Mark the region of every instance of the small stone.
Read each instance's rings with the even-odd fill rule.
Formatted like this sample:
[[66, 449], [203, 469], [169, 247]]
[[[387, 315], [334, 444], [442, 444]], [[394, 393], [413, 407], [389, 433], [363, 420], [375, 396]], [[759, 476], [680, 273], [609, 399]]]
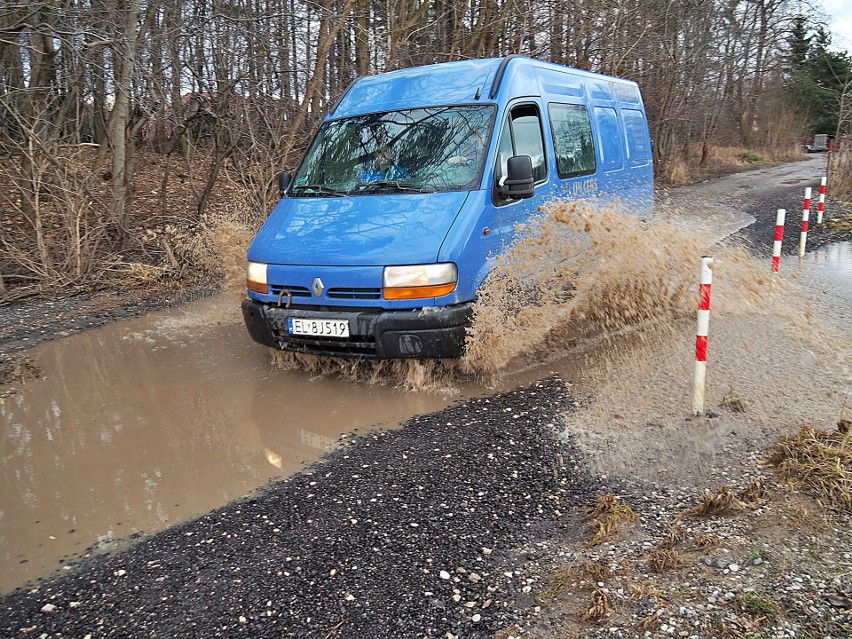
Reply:
[[481, 615], [477, 613], [472, 616], [472, 620], [474, 623], [478, 623], [481, 619]]
[[440, 578], [443, 580], [449, 580], [451, 576], [450, 573], [445, 570], [441, 570], [439, 574]]
[[477, 583], [481, 581], [481, 577], [478, 573], [472, 572], [468, 575], [468, 580], [473, 583]]
[[54, 604], [48, 603], [41, 608], [41, 612], [47, 614], [51, 614], [55, 612], [56, 611], [56, 607]]
[[728, 569], [729, 569], [731, 573], [736, 573], [739, 571], [740, 567], [738, 564], [732, 563], [728, 565]]
[[125, 569], [120, 569], [114, 573], [115, 575], [116, 576], [121, 577], [127, 574]]
[[482, 550], [482, 554], [486, 555], [490, 555], [493, 553], [493, 549], [485, 547], [483, 547]]
[[247, 619], [246, 617], [241, 615], [238, 619], [238, 622], [241, 624], [245, 624], [247, 623]]
[[347, 594], [345, 598], [345, 600], [350, 602], [355, 600], [355, 597], [351, 594]]

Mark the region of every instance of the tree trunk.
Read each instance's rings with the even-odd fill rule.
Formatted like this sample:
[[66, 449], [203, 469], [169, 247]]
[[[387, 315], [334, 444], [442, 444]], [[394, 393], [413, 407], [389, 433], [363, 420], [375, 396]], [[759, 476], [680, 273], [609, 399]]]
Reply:
[[116, 76], [116, 95], [111, 125], [113, 150], [112, 169], [112, 192], [115, 217], [120, 227], [126, 230], [127, 218], [127, 199], [129, 187], [126, 170], [128, 157], [127, 152], [127, 129], [130, 117], [130, 89], [134, 66], [137, 35], [137, 27], [140, 11], [140, 0], [130, 0], [124, 27], [124, 40], [121, 46], [117, 48], [119, 64]]

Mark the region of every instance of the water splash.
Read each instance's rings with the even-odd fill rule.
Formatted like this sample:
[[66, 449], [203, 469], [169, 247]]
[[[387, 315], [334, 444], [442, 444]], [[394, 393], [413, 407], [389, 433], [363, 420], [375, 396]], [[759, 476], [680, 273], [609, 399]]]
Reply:
[[[388, 384], [417, 390], [446, 391], [470, 380], [488, 383], [502, 375], [586, 348], [589, 342], [612, 341], [631, 331], [641, 342], [682, 329], [684, 320], [694, 320], [697, 303], [697, 279], [700, 257], [706, 254], [711, 241], [705, 232], [683, 228], [670, 218], [646, 221], [613, 208], [601, 208], [590, 202], [552, 203], [543, 207], [535, 218], [518, 230], [517, 240], [497, 259], [474, 304], [474, 318], [467, 334], [465, 355], [459, 360], [395, 361], [370, 361], [329, 358], [275, 351], [272, 359], [283, 368], [304, 370], [317, 375], [332, 375], [372, 384]], [[714, 246], [715, 271], [724, 275], [717, 286], [726, 292], [719, 309], [737, 312], [760, 305], [772, 288], [768, 271], [735, 242]]]
[[[705, 233], [687, 230], [669, 220], [645, 221], [612, 208], [601, 208], [586, 202], [547, 204], [530, 224], [520, 230], [519, 238], [506, 254], [499, 257], [476, 302], [462, 369], [495, 374], [507, 368], [513, 362], [534, 352], [540, 359], [561, 345], [575, 344], [580, 339], [605, 339], [641, 325], [643, 331], [667, 331], [689, 316], [693, 319], [697, 305], [697, 274], [700, 257], [708, 251], [709, 239]], [[738, 307], [760, 303], [770, 280], [742, 247], [731, 243], [714, 247], [716, 269], [726, 272], [727, 285], [740, 289]]]

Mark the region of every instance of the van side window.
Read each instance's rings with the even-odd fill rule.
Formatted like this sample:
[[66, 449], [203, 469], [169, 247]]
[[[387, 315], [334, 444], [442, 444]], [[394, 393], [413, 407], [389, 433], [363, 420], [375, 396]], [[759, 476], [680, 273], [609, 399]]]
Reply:
[[617, 170], [623, 168], [624, 154], [624, 143], [621, 129], [615, 109], [607, 107], [595, 107], [594, 112], [601, 138], [600, 143], [603, 167], [605, 171]]
[[534, 105], [523, 105], [512, 109], [500, 141], [499, 156], [501, 175], [506, 176], [508, 158], [515, 155], [527, 155], [531, 157], [535, 182], [542, 182], [547, 175], [541, 120], [538, 110]]
[[622, 113], [626, 135], [627, 142], [628, 158], [630, 164], [635, 165], [647, 164], [651, 159], [651, 150], [648, 143], [647, 134], [648, 128], [643, 113], [635, 109], [623, 109]]
[[591, 123], [588, 111], [585, 106], [564, 104], [549, 104], [549, 110], [554, 146], [559, 177], [564, 178], [595, 173], [596, 168], [596, 160]]

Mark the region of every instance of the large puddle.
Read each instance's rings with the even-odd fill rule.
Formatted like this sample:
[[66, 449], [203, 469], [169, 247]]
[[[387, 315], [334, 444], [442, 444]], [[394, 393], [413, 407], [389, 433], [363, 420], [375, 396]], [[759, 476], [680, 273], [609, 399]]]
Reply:
[[455, 399], [451, 396], [355, 383], [333, 377], [313, 378], [303, 372], [280, 370], [272, 365], [268, 351], [249, 340], [231, 297], [203, 301], [171, 312], [123, 322], [46, 344], [28, 353], [46, 377], [26, 385], [0, 405], [0, 426], [3, 432], [0, 472], [0, 589], [5, 591], [57, 568], [60, 557], [84, 554], [90, 546], [112, 547], [138, 533], [147, 534], [209, 510], [249, 492], [273, 478], [286, 476], [317, 458], [346, 431], [395, 425], [415, 414], [436, 410]]

